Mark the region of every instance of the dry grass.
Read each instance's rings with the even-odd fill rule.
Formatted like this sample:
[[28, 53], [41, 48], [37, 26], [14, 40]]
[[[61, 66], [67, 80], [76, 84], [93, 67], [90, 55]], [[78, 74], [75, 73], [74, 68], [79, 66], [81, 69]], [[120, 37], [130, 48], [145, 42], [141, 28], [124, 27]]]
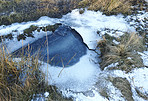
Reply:
[[25, 57], [23, 54], [23, 52], [22, 51], [22, 55], [19, 59], [13, 58], [14, 56], [13, 57], [3, 45], [1, 49], [0, 47], [0, 101], [31, 101], [32, 99], [36, 99], [36, 97], [40, 97], [45, 98], [44, 94], [45, 92], [49, 92], [51, 94], [45, 99], [48, 101], [72, 101], [72, 99], [64, 98], [60, 92], [58, 92], [56, 87], [54, 86], [48, 85], [46, 81], [45, 80], [45, 75], [39, 70], [39, 66], [41, 65], [38, 61], [38, 56], [32, 56], [28, 54], [27, 53]]
[[37, 89], [42, 81], [43, 79], [43, 77], [41, 75], [41, 73], [38, 68], [39, 64], [37, 58], [29, 57], [23, 57], [19, 60], [15, 61], [10, 54], [7, 54], [6, 49], [5, 47], [1, 48], [0, 49], [0, 101], [24, 101], [24, 98], [26, 101], [31, 100], [31, 98], [34, 96], [32, 95], [37, 93], [39, 89]]
[[139, 37], [137, 34], [133, 33], [129, 34], [126, 34], [117, 39], [120, 43], [121, 44], [116, 44], [112, 42], [104, 37], [104, 39], [99, 42], [98, 43], [98, 48], [99, 46], [102, 53], [102, 61], [100, 65], [101, 65], [101, 69], [103, 69], [109, 65], [113, 63], [118, 63], [118, 66], [116, 67], [108, 68], [111, 69], [118, 69], [123, 70], [127, 72], [131, 71], [134, 68], [138, 67], [142, 67], [143, 65], [142, 59], [140, 57], [137, 52], [139, 51], [143, 51], [144, 50], [143, 39], [144, 38]]
[[81, 1], [79, 5], [81, 6], [79, 7], [88, 7], [88, 9], [97, 11], [100, 10], [104, 12], [104, 13], [108, 15], [121, 13], [124, 14], [128, 14], [130, 13], [131, 3], [129, 3], [133, 0], [84, 0], [82, 1]]
[[[97, 11], [99, 10], [103, 12], [107, 15], [122, 13], [123, 14], [131, 14], [131, 5], [135, 5], [137, 4], [141, 5], [141, 9], [142, 9], [142, 5], [145, 4], [144, 0], [0, 0], [0, 25], [8, 25], [12, 23], [19, 22], [29, 21], [36, 20], [42, 16], [46, 16], [59, 18], [63, 16], [62, 15], [66, 14], [72, 10], [79, 7], [80, 8], [88, 7], [88, 9]], [[81, 13], [85, 12], [83, 11], [79, 12]]]
[[[41, 0], [41, 1], [36, 4], [38, 4], [37, 9], [37, 13], [45, 14], [49, 16], [51, 15], [55, 15], [55, 14], [61, 17], [62, 15], [67, 13], [71, 11], [72, 9], [76, 8], [80, 0]], [[47, 14], [50, 12], [50, 15]]]
[[[6, 2], [0, 0], [0, 25], [5, 24], [3, 25], [8, 25], [15, 22], [21, 22], [25, 21], [36, 20], [42, 16], [46, 16], [59, 18], [63, 16], [62, 15], [66, 14], [77, 7], [80, 0], [6, 0]], [[4, 12], [6, 13], [3, 13]]]

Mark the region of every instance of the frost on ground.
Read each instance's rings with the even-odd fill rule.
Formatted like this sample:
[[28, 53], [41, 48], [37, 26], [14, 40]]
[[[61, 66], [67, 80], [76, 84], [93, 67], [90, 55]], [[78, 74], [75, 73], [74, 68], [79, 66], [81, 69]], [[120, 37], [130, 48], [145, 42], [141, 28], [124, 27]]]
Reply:
[[43, 72], [47, 75], [49, 76], [46, 76], [46, 80], [48, 80], [48, 83], [54, 85], [56, 85], [58, 88], [63, 89], [69, 89], [73, 91], [79, 92], [83, 91], [87, 91], [95, 82], [96, 81], [98, 76], [98, 72], [100, 72], [100, 71], [97, 65], [94, 64], [92, 59], [94, 58], [91, 58], [91, 54], [95, 54], [93, 53], [89, 51], [88, 50], [87, 55], [83, 56], [78, 63], [68, 68], [54, 67], [44, 63], [45, 64], [41, 66], [43, 67], [41, 67]]
[[[68, 97], [72, 97], [75, 101], [106, 101], [108, 100], [113, 101], [117, 101], [119, 100], [124, 101], [125, 99], [122, 94], [120, 90], [111, 83], [108, 78], [117, 77], [121, 77], [125, 78], [130, 82], [133, 94], [132, 98], [136, 101], [140, 101], [145, 100], [144, 98], [140, 97], [136, 91], [137, 88], [142, 94], [143, 94], [147, 95], [148, 89], [148, 77], [147, 72], [148, 74], [148, 68], [145, 67], [138, 69], [133, 70], [132, 72], [127, 74], [122, 71], [108, 71], [106, 70], [102, 71], [99, 69], [99, 65], [95, 62], [99, 61], [96, 59], [97, 55], [96, 53], [89, 50], [88, 50], [87, 54], [80, 59], [80, 61], [76, 64], [68, 68], [62, 68], [50, 66], [50, 65], [45, 63], [41, 66], [41, 70], [45, 73], [48, 84], [55, 85], [57, 86], [64, 96]], [[136, 26], [130, 26], [138, 23], [134, 21], [132, 23], [128, 23], [129, 19], [131, 18], [131, 16], [126, 18], [125, 19], [123, 15], [111, 16], [106, 16], [104, 15], [100, 12], [89, 11], [85, 10], [84, 14], [79, 14], [79, 10], [78, 9], [74, 10], [70, 13], [66, 15], [65, 15], [60, 19], [51, 18], [47, 17], [42, 17], [37, 21], [26, 22], [20, 23], [15, 23], [11, 25], [7, 26], [0, 26], [0, 35], [6, 35], [13, 32], [14, 38], [13, 40], [5, 40], [4, 42], [9, 50], [11, 52], [18, 49], [19, 48], [23, 45], [30, 43], [50, 33], [49, 31], [48, 33], [42, 32], [40, 33], [36, 31], [33, 32], [35, 36], [35, 38], [26, 38], [26, 40], [21, 41], [17, 41], [17, 40], [16, 36], [21, 33], [22, 33], [24, 29], [28, 28], [32, 25], [43, 26], [45, 26], [49, 24], [61, 23], [70, 26], [79, 32], [83, 39], [90, 49], [95, 49], [98, 40], [106, 33], [112, 36], [118, 37], [125, 33], [122, 32], [131, 32], [136, 31]], [[148, 66], [148, 51], [144, 51], [146, 52], [140, 53], [143, 60], [145, 66]], [[141, 16], [147, 17], [147, 12], [146, 14]], [[96, 34], [99, 30], [100, 34]], [[134, 15], [132, 18], [134, 19], [135, 17]], [[118, 44], [120, 43], [113, 41]], [[110, 64], [113, 65], [118, 65], [116, 64]], [[46, 93], [49, 95], [51, 94]]]
[[139, 52], [139, 53], [141, 56], [141, 57], [143, 60], [144, 65], [148, 67], [148, 51], [145, 51], [142, 53]]
[[136, 90], [137, 90], [141, 93], [146, 96], [148, 96], [148, 85], [147, 87], [148, 81], [148, 73], [147, 75], [148, 71], [148, 68], [144, 67], [142, 68], [136, 69], [132, 71], [131, 72], [131, 73], [126, 74], [126, 73], [120, 70], [117, 70], [112, 72], [115, 77], [120, 77], [125, 78], [130, 82], [132, 89], [133, 95], [133, 99], [136, 101], [146, 101], [148, 97], [146, 98], [141, 97]]

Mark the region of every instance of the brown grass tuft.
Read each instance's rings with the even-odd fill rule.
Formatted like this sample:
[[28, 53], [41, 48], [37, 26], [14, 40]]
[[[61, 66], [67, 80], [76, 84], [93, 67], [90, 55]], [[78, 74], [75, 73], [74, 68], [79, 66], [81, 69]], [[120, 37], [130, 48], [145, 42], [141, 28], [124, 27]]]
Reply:
[[130, 1], [133, 1], [131, 0], [84, 0], [80, 2], [79, 5], [81, 7], [88, 7], [89, 10], [93, 10], [97, 11], [99, 10], [103, 12], [108, 15], [121, 13], [124, 14], [129, 14], [130, 12], [131, 5]]
[[[38, 57], [32, 56], [28, 54], [25, 56], [23, 55], [23, 51], [21, 57], [16, 59], [13, 58], [14, 56], [13, 57], [3, 45], [1, 49], [0, 47], [0, 101], [29, 101], [37, 99], [39, 97], [40, 97], [44, 98], [49, 101], [72, 101], [72, 99], [63, 97], [61, 93], [62, 92], [58, 92], [56, 87], [54, 86], [48, 85], [47, 81], [46, 83], [45, 80], [45, 75], [39, 70], [39, 66], [41, 65], [38, 61]], [[49, 96], [45, 98], [44, 93], [46, 92], [50, 92]]]
[[24, 99], [28, 101], [29, 100], [31, 100], [32, 96], [37, 93], [39, 89], [37, 89], [41, 82], [42, 82], [43, 78], [41, 73], [38, 68], [39, 66], [39, 64], [37, 58], [29, 57], [23, 57], [19, 60], [15, 61], [9, 53], [8, 55], [7, 49], [3, 46], [4, 47], [0, 48], [0, 101], [23, 101]]
[[143, 38], [138, 36], [137, 34], [133, 33], [129, 34], [126, 34], [122, 36], [121, 37], [116, 39], [117, 40], [121, 43], [117, 44], [116, 44], [111, 41], [113, 40], [104, 39], [99, 42], [98, 43], [98, 47], [99, 47], [102, 54], [101, 59], [102, 57], [102, 61], [100, 65], [101, 65], [101, 69], [103, 69], [113, 63], [118, 63], [117, 67], [108, 68], [111, 69], [118, 69], [123, 70], [127, 72], [131, 71], [132, 69], [137, 67], [141, 67], [143, 66], [143, 62], [141, 58], [140, 57], [137, 52], [139, 51], [143, 51], [145, 49], [143, 43]]

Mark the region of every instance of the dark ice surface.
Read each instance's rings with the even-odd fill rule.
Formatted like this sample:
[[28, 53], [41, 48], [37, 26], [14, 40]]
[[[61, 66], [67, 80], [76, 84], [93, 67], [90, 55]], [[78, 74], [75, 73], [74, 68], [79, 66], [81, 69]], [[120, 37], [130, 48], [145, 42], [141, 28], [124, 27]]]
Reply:
[[54, 66], [66, 67], [71, 66], [75, 64], [79, 61], [82, 56], [86, 54], [87, 48], [85, 44], [84, 45], [83, 40], [79, 33], [73, 29], [68, 26], [62, 25], [60, 26], [55, 31], [55, 32], [47, 36], [45, 36], [37, 40], [29, 45], [22, 47], [14, 52], [13, 53], [16, 57], [20, 57], [23, 53], [23, 55], [28, 55], [28, 53], [31, 55], [35, 56], [38, 55], [39, 60], [43, 61], [50, 64]]

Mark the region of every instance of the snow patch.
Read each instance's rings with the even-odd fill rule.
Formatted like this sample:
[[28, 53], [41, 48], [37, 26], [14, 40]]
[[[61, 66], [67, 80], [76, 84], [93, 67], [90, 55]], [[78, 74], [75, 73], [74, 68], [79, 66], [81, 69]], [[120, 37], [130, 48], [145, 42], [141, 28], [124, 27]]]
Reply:
[[93, 53], [89, 51], [88, 50], [87, 55], [83, 56], [78, 63], [70, 67], [66, 68], [57, 67], [51, 66], [45, 63], [41, 67], [42, 71], [46, 74], [46, 80], [48, 80], [48, 83], [52, 85], [56, 85], [58, 88], [65, 89], [69, 89], [71, 90], [80, 92], [81, 91], [85, 91], [92, 87], [93, 83], [94, 85], [96, 81], [99, 73], [100, 71], [99, 66], [95, 65], [93, 61], [92, 60], [91, 54], [95, 54]]
[[139, 52], [139, 55], [140, 53], [142, 60], [143, 58], [143, 62], [145, 66], [148, 66], [148, 51], [144, 51], [143, 53]]

